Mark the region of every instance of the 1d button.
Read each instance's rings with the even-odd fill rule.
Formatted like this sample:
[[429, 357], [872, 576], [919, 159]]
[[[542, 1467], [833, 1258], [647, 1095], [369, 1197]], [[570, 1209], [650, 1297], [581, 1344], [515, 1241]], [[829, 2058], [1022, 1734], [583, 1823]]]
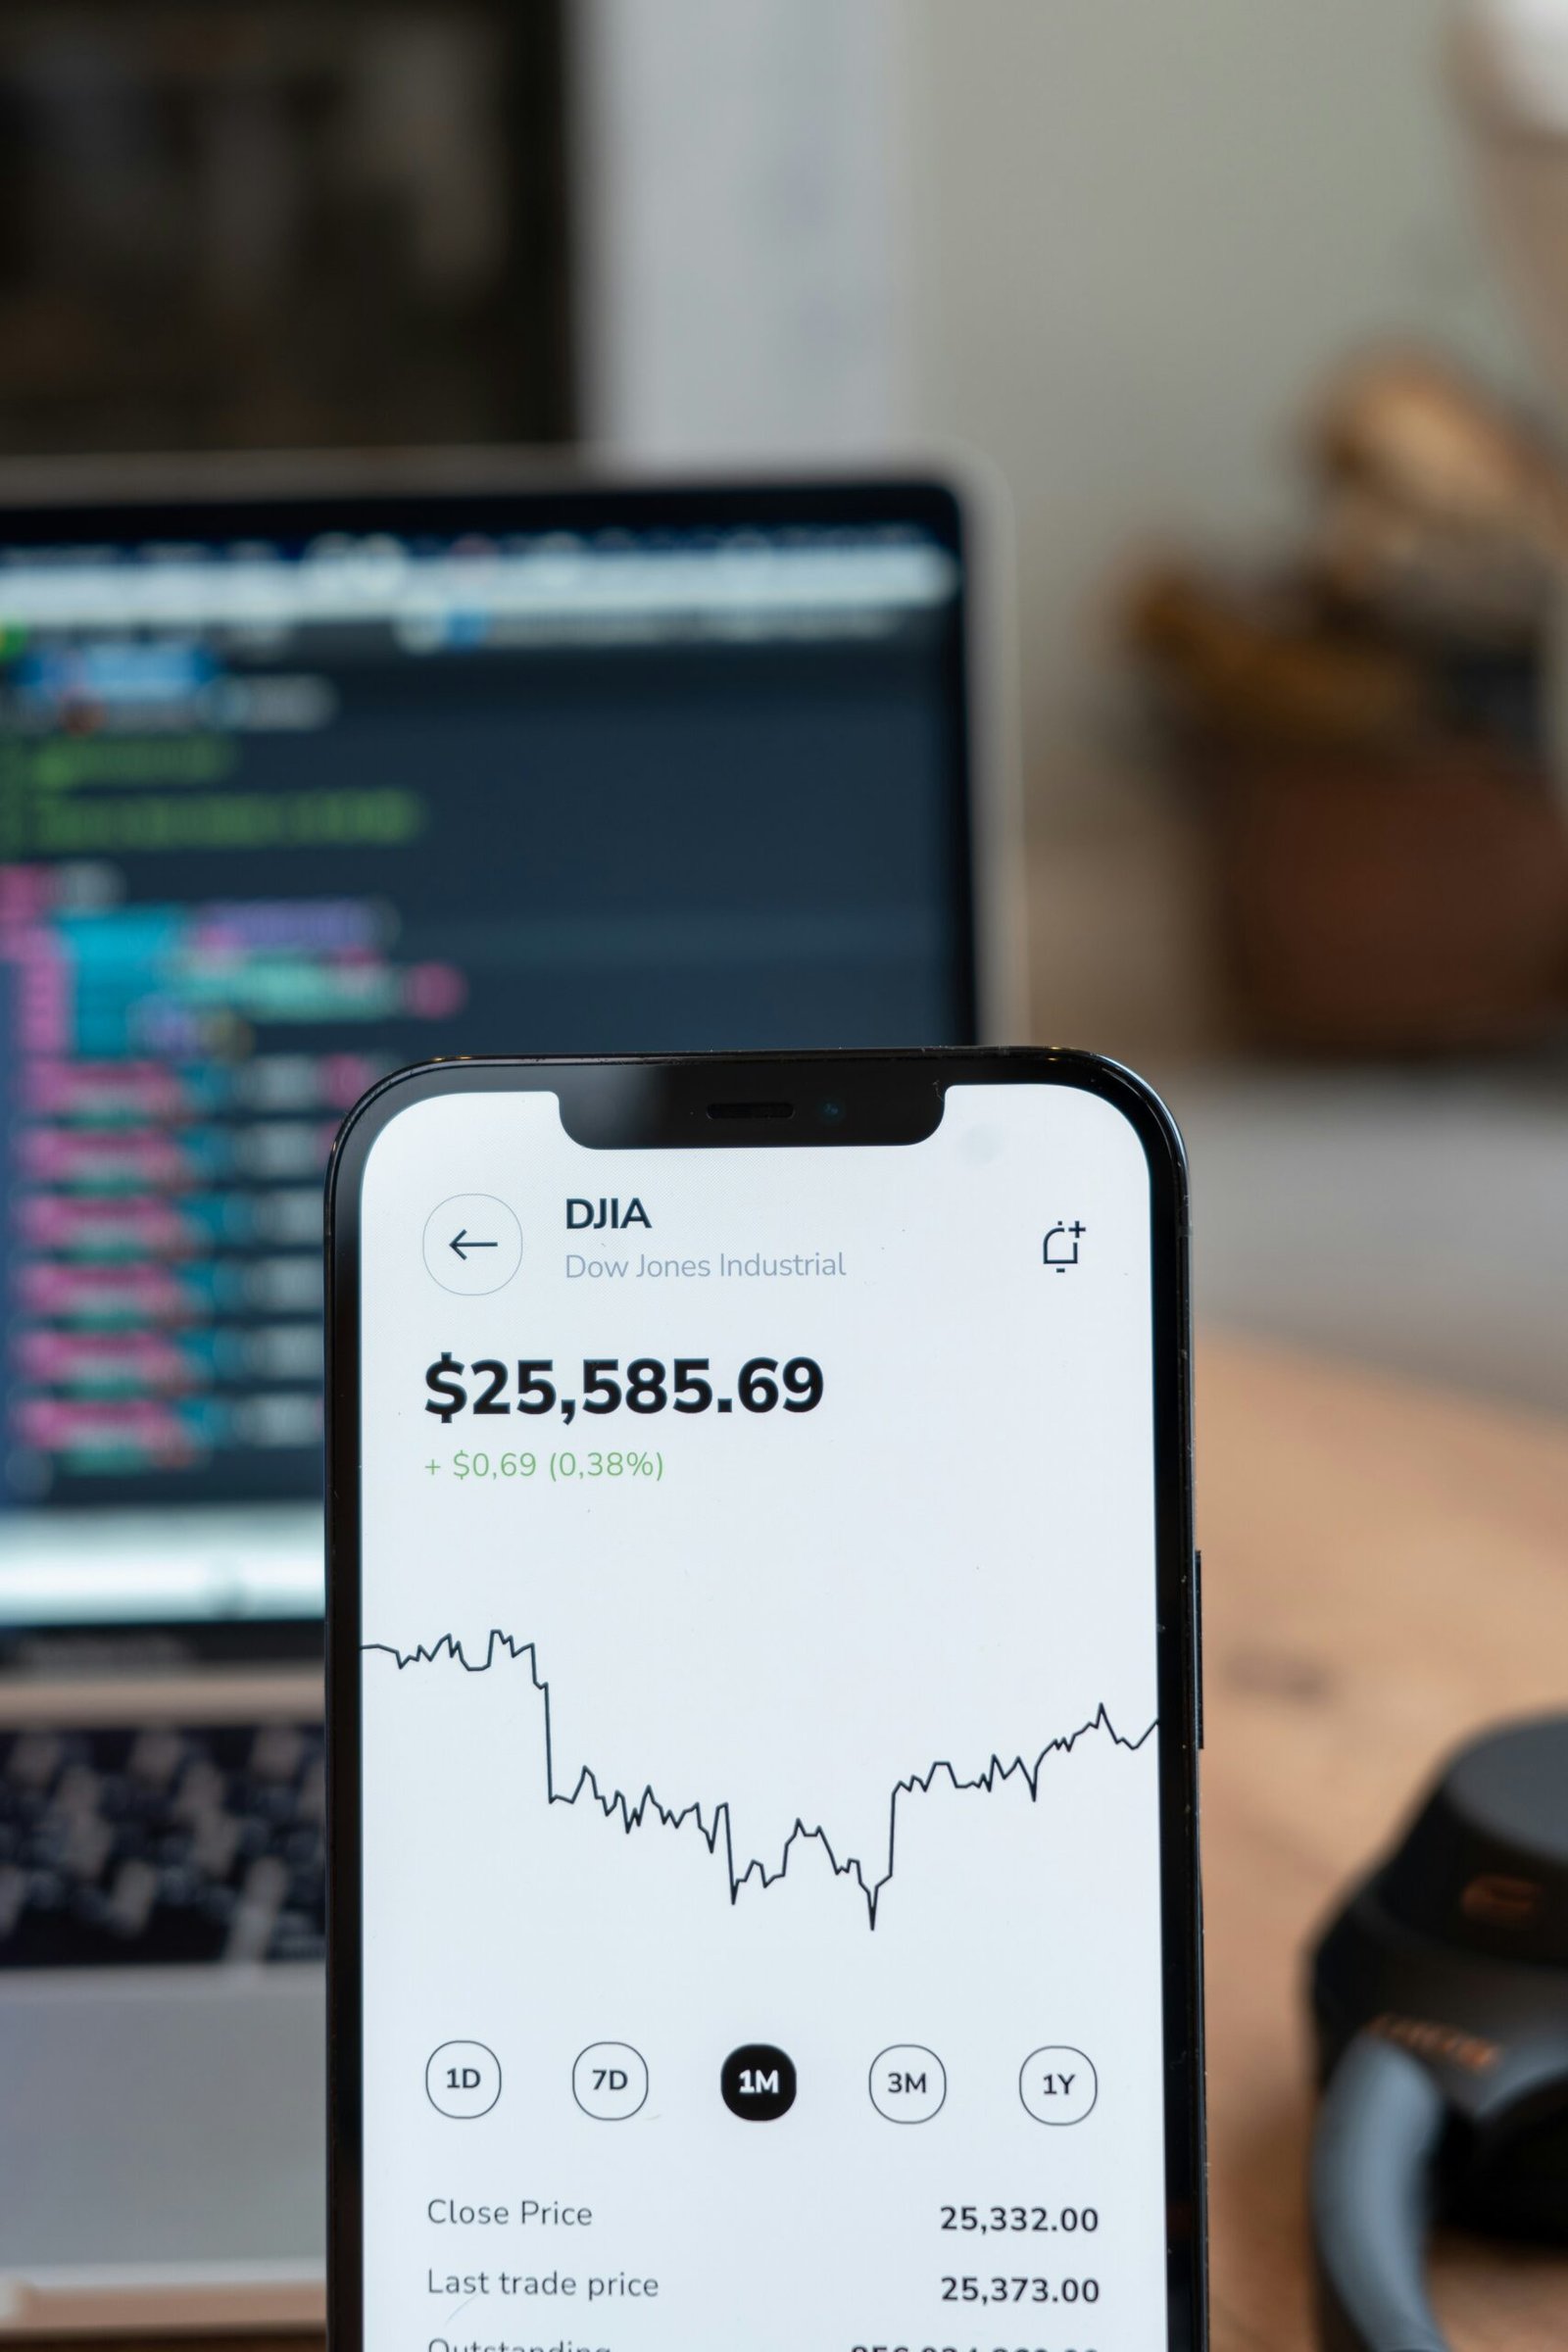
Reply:
[[502, 2077], [499, 2061], [489, 2046], [470, 2040], [452, 2040], [439, 2045], [426, 2063], [425, 2089], [431, 2104], [442, 2114], [458, 2120], [472, 2120], [489, 2113], [501, 2096]]

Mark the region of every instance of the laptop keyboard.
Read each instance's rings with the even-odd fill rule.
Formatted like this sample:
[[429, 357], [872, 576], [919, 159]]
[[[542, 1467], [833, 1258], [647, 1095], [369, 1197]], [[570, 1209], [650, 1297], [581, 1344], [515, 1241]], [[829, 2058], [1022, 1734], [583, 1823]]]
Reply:
[[0, 1968], [141, 1964], [283, 1962], [320, 1958], [324, 1940], [324, 1770], [321, 1727], [292, 1723], [181, 1728], [38, 1730], [0, 1734]]

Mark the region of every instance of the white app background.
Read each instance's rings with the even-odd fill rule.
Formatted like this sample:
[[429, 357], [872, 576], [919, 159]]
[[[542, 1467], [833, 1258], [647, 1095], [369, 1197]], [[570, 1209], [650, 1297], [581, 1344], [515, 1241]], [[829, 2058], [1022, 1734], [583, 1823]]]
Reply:
[[[956, 1087], [936, 1135], [915, 1147], [595, 1152], [570, 1142], [552, 1095], [458, 1095], [398, 1113], [370, 1152], [363, 1196], [365, 2316], [372, 2352], [514, 2346], [520, 2352], [1145, 2352], [1165, 2334], [1149, 1176], [1137, 1135], [1112, 1107], [1076, 1089]], [[707, 1358], [715, 1405], [700, 1413], [433, 1415], [425, 1372], [443, 1357], [473, 1366], [542, 1359], [561, 1398], [577, 1396], [584, 1359]], [[426, 1271], [426, 1226], [446, 1201], [502, 1203], [517, 1270], [495, 1291], [460, 1296]], [[744, 1410], [736, 1383], [750, 1358], [820, 1365], [822, 1401], [808, 1412]], [[723, 2062], [750, 2045], [788, 2059], [796, 2095], [781, 2114], [762, 2066], [752, 2112], [725, 2104]], [[567, 1200], [641, 1201], [649, 1224], [568, 1231]], [[590, 1478], [592, 1454], [638, 1457], [638, 1466]]]

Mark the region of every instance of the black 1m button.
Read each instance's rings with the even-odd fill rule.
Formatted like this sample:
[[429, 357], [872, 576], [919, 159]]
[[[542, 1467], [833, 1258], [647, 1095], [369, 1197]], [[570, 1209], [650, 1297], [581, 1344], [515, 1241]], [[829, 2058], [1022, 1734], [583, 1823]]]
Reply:
[[772, 2044], [748, 2044], [733, 2050], [723, 2063], [720, 2079], [721, 2095], [728, 2109], [742, 2120], [770, 2123], [788, 2113], [797, 2096], [797, 2070], [787, 2054]]

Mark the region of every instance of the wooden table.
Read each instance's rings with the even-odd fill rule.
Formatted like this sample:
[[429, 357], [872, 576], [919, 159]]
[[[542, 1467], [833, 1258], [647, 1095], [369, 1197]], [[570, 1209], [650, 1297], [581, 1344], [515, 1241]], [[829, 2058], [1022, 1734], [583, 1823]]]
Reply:
[[[1200, 1530], [1204, 1551], [1207, 1742], [1203, 1774], [1215, 2352], [1310, 2352], [1302, 2186], [1309, 2106], [1300, 1971], [1305, 1944], [1347, 1877], [1383, 1844], [1446, 1747], [1491, 1718], [1568, 1702], [1568, 1427], [1229, 1339], [1200, 1349], [1199, 1384]], [[1546, 2352], [1568, 2340], [1568, 2261], [1453, 2242], [1440, 2256], [1440, 2305], [1463, 2352]], [[297, 2352], [310, 2338], [277, 2339]]]
[[[1211, 2171], [1211, 2262], [1214, 2352], [1306, 2352], [1312, 2342], [1303, 2253], [1303, 2175], [1309, 2105], [1300, 1958], [1346, 1878], [1384, 1844], [1446, 1748], [1492, 1718], [1568, 1704], [1568, 1427], [1360, 1372], [1226, 1341], [1199, 1352], [1199, 1523], [1204, 1557], [1206, 1733], [1203, 1781]], [[1438, 2306], [1461, 2352], [1541, 2352], [1568, 2341], [1568, 2261], [1453, 2241], [1440, 2253]]]

